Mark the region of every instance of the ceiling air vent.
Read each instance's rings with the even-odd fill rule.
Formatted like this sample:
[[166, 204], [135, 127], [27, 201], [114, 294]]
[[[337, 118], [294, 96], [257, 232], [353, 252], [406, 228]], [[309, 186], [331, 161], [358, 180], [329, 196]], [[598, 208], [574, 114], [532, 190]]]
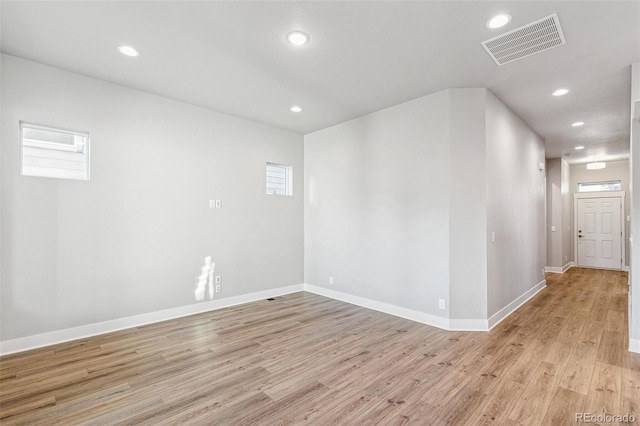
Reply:
[[557, 14], [554, 14], [496, 37], [481, 43], [484, 48], [496, 64], [500, 66], [556, 47], [565, 44], [565, 39], [560, 26]]

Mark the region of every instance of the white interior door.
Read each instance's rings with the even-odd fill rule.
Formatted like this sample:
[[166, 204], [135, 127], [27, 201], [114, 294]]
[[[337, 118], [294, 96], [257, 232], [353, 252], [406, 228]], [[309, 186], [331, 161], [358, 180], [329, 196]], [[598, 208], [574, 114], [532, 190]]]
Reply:
[[577, 254], [578, 266], [614, 269], [622, 269], [622, 258], [621, 207], [621, 198], [588, 198], [577, 200]]

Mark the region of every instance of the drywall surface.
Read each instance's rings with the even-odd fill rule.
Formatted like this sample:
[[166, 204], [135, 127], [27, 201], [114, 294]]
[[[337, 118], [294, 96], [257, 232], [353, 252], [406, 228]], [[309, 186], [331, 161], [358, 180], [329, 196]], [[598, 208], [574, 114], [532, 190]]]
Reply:
[[[211, 256], [216, 264], [215, 275], [222, 276], [222, 292], [216, 297], [230, 297], [303, 282], [303, 137], [299, 135], [6, 55], [2, 57], [2, 239], [1, 340], [6, 340], [197, 303], [193, 293], [206, 256]], [[91, 181], [76, 181], [21, 176], [19, 172], [19, 120], [91, 132]], [[293, 165], [293, 197], [265, 195], [265, 162]], [[221, 209], [209, 209], [211, 198], [223, 201]]]
[[547, 255], [547, 260], [546, 265], [552, 267], [559, 268], [563, 267], [562, 246], [563, 241], [561, 232], [562, 226], [562, 212], [561, 181], [561, 159], [549, 159], [546, 163], [546, 209]]
[[625, 192], [625, 219], [624, 226], [626, 238], [625, 239], [625, 253], [626, 251], [625, 265], [629, 265], [629, 255], [630, 249], [628, 237], [631, 231], [630, 226], [630, 221], [626, 221], [626, 216], [630, 215], [630, 200], [629, 185], [630, 181], [629, 160], [623, 160], [619, 161], [607, 161], [605, 169], [595, 170], [586, 170], [586, 164], [570, 166], [571, 170], [570, 188], [571, 200], [571, 228], [572, 242], [576, 233], [573, 230], [574, 205], [573, 198], [574, 194], [578, 192], [578, 184], [583, 183], [604, 181], [621, 180], [621, 190]]
[[[304, 136], [299, 135], [12, 57], [3, 55], [2, 76], [2, 314], [2, 341], [195, 304], [194, 290], [206, 255], [216, 263], [215, 275], [222, 275], [222, 298], [304, 283], [446, 319], [475, 320], [473, 328], [535, 287], [544, 264], [544, 179], [536, 164], [544, 161], [543, 141], [486, 89], [452, 89], [427, 96]], [[25, 177], [19, 175], [19, 120], [91, 132], [91, 182]], [[293, 198], [265, 195], [265, 166], [268, 161], [293, 166]], [[209, 200], [222, 200], [222, 209], [209, 209]], [[439, 299], [445, 300], [446, 309], [438, 308]]]
[[450, 89], [449, 116], [449, 184], [450, 188], [449, 203], [450, 211], [449, 234], [449, 266], [451, 310], [450, 315], [453, 319], [483, 320], [487, 318], [487, 178], [485, 130], [485, 105], [486, 89]]
[[[630, 287], [629, 292], [630, 306], [629, 313], [629, 332], [630, 338], [635, 340], [635, 352], [640, 352], [640, 241], [640, 140], [640, 122], [632, 119], [631, 144], [631, 171], [632, 181], [630, 189], [631, 197], [631, 216], [630, 233], [627, 239], [630, 245], [629, 262], [630, 275], [629, 278]], [[639, 70], [637, 84], [640, 91], [640, 64], [635, 64]]]
[[[449, 92], [443, 91], [364, 116], [305, 136], [305, 283], [310, 284], [448, 318], [449, 294], [449, 147], [448, 142]], [[446, 299], [447, 311], [438, 309], [438, 298]], [[334, 284], [328, 284], [332, 275]]]
[[[546, 238], [544, 226], [545, 202], [544, 174], [537, 165], [544, 162], [544, 141], [493, 95], [485, 89], [449, 89], [305, 136], [305, 283], [447, 318], [463, 327], [480, 328], [489, 317], [525, 295], [544, 280]], [[447, 311], [438, 310], [438, 298], [446, 299]], [[495, 243], [491, 242], [492, 231], [496, 236]]]
[[563, 159], [561, 159], [561, 193], [562, 215], [562, 261], [564, 266], [574, 261], [573, 244], [573, 232], [572, 234], [573, 219], [572, 214], [573, 196], [570, 190], [571, 175], [569, 164]]
[[635, 109], [640, 98], [640, 62], [632, 64], [631, 73], [631, 79], [632, 83], [631, 98], [632, 127], [631, 136], [630, 176], [629, 187], [631, 194], [630, 200], [632, 204], [630, 206], [631, 213], [630, 236], [632, 238], [630, 260], [630, 299], [631, 303], [630, 316], [630, 339], [635, 339], [635, 351], [640, 353], [640, 122], [632, 119], [637, 115]]
[[539, 164], [545, 162], [545, 151], [544, 140], [495, 96], [487, 90], [486, 113], [487, 225], [487, 233], [495, 232], [495, 243], [488, 241], [488, 288], [488, 317], [492, 316], [544, 280], [546, 240], [545, 223], [545, 194], [544, 171], [539, 170]]
[[573, 261], [571, 230], [573, 220], [571, 215], [572, 203], [572, 195], [569, 191], [570, 183], [570, 167], [564, 159], [548, 159], [546, 163], [546, 206], [547, 222], [546, 226], [547, 232], [547, 266], [554, 268], [556, 272]]

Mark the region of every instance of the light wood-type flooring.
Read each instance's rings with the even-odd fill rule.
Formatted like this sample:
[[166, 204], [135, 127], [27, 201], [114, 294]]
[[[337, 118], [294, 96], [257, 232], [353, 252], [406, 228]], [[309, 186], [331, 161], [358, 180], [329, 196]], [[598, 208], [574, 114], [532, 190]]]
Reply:
[[489, 332], [450, 332], [307, 293], [298, 293], [267, 300], [2, 357], [0, 361], [0, 424], [95, 425], [129, 424], [136, 425], [182, 424], [224, 425], [329, 424], [504, 425], [517, 424], [556, 425], [573, 424], [575, 412], [640, 415], [640, 355], [627, 352], [627, 279], [625, 273], [574, 268], [563, 274], [547, 274], [548, 287]]

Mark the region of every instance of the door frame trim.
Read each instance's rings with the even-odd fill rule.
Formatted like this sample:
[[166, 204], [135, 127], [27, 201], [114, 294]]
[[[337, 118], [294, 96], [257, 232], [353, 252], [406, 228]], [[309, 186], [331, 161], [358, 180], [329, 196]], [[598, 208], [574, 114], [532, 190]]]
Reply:
[[620, 242], [621, 246], [621, 262], [620, 267], [615, 270], [624, 270], [626, 266], [624, 264], [626, 257], [626, 226], [625, 217], [625, 203], [626, 191], [601, 191], [599, 192], [590, 192], [574, 193], [574, 207], [573, 205], [574, 219], [573, 229], [574, 235], [574, 258], [577, 267], [578, 265], [578, 242], [577, 231], [578, 209], [578, 200], [581, 199], [608, 198], [620, 198], [620, 203], [621, 207], [620, 212], [620, 221], [621, 233], [622, 233]]

